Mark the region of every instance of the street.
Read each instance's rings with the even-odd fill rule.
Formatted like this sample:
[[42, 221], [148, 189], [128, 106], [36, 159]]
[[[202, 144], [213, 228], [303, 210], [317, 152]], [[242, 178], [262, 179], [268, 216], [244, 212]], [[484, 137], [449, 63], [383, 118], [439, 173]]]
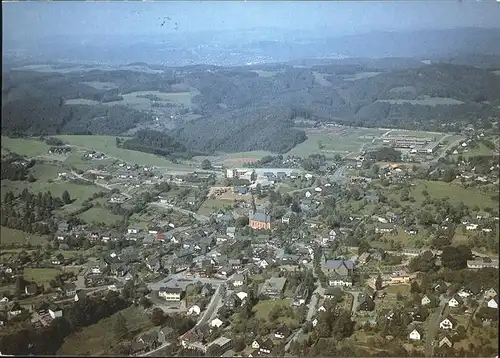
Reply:
[[439, 324], [444, 310], [448, 301], [446, 298], [442, 297], [439, 305], [433, 312], [428, 319], [427, 334], [425, 341], [425, 357], [432, 357], [433, 355], [434, 347], [433, 342], [439, 328]]
[[219, 285], [213, 295], [206, 309], [198, 321], [196, 325], [197, 326], [210, 321], [217, 312], [217, 311], [220, 306], [225, 295], [225, 288], [223, 288], [223, 285]]

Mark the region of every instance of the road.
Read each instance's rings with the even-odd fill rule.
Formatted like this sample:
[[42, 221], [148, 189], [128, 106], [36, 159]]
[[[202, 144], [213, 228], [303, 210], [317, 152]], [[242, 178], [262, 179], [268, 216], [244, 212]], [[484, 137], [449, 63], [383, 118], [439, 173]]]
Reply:
[[425, 357], [432, 357], [434, 349], [434, 339], [439, 329], [439, 324], [444, 310], [448, 301], [448, 299], [441, 297], [439, 307], [435, 309], [429, 318], [428, 321], [425, 343]]
[[191, 215], [198, 221], [202, 222], [206, 222], [210, 220], [209, 217], [195, 213], [195, 212], [184, 209], [174, 206], [174, 205], [163, 202], [154, 202], [150, 204], [152, 205], [167, 209], [171, 209], [179, 212], [186, 215]]
[[219, 285], [213, 295], [206, 309], [203, 314], [198, 321], [195, 327], [208, 322], [213, 318], [213, 316], [217, 314], [218, 309], [222, 303], [225, 293], [225, 288], [223, 285]]
[[[434, 163], [438, 162], [439, 159], [444, 157], [448, 154], [446, 152], [451, 148], [452, 148], [459, 145], [463, 140], [463, 138], [461, 138], [449, 144], [445, 147], [441, 149], [441, 152], [439, 156], [430, 161], [430, 163]], [[443, 137], [440, 141], [440, 142], [444, 140], [450, 136], [450, 135]]]
[[[109, 186], [89, 179], [88, 179], [77, 173], [73, 171], [71, 171], [71, 174], [75, 177], [81, 180], [83, 180], [92, 183], [97, 186], [99, 186], [107, 190], [111, 190], [114, 189]], [[133, 197], [124, 192], [120, 192], [120, 194], [130, 199]]]

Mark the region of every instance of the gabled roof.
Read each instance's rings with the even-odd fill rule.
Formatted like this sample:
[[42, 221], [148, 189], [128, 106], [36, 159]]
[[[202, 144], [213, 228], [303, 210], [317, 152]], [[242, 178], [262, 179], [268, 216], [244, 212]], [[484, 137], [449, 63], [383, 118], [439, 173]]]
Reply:
[[344, 267], [348, 269], [348, 270], [352, 270], [354, 268], [354, 264], [352, 261], [348, 260], [329, 260], [324, 263], [323, 267], [327, 269], [338, 269], [342, 267]]

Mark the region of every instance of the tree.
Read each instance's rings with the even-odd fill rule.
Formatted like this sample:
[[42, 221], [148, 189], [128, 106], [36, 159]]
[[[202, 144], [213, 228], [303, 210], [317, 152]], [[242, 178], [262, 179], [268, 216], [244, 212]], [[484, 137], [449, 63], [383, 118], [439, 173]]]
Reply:
[[379, 274], [377, 278], [376, 277], [375, 286], [376, 290], [382, 290], [383, 286], [383, 282], [381, 277]]
[[143, 307], [144, 308], [146, 309], [152, 306], [152, 304], [150, 300], [146, 297], [145, 296], [141, 298], [140, 303]]
[[410, 291], [412, 294], [415, 293], [420, 293], [421, 291], [419, 286], [417, 282], [416, 281], [412, 281]]
[[464, 245], [459, 245], [455, 247], [453, 246], [448, 246], [443, 249], [441, 257], [442, 266], [449, 268], [453, 270], [459, 270], [463, 269], [467, 267], [467, 260], [472, 259], [472, 254], [471, 249]]
[[249, 224], [249, 220], [248, 216], [242, 216], [244, 217], [239, 217], [236, 221], [236, 226], [239, 227], [244, 227], [248, 225]]
[[212, 164], [211, 163], [208, 159], [204, 159], [201, 164], [201, 168], [204, 170], [208, 170], [212, 168]]
[[128, 332], [126, 319], [124, 317], [120, 311], [117, 315], [116, 320], [114, 326], [114, 332], [116, 336], [116, 338], [120, 340], [125, 338]]
[[154, 308], [152, 312], [151, 319], [152, 323], [156, 326], [159, 326], [163, 324], [165, 320], [165, 315], [163, 310], [159, 308]]
[[300, 203], [299, 205], [298, 201], [293, 201], [292, 205], [291, 206], [291, 210], [296, 213], [300, 213], [301, 212]]
[[71, 198], [69, 192], [66, 190], [65, 190], [62, 195], [62, 199], [65, 204], [70, 204], [71, 202]]

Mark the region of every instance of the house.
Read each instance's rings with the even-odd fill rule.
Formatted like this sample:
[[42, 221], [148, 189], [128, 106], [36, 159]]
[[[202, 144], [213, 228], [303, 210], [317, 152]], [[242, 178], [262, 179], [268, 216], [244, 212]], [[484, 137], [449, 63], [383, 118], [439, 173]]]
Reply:
[[305, 304], [307, 299], [309, 295], [309, 290], [307, 286], [305, 285], [299, 285], [295, 291], [294, 296], [294, 298], [292, 304], [294, 306], [300, 306]]
[[248, 297], [248, 293], [244, 292], [245, 291], [241, 291], [236, 294], [236, 295], [243, 303], [243, 300], [247, 298]]
[[49, 314], [52, 319], [57, 319], [55, 318], [62, 317], [63, 315], [63, 310], [55, 306], [50, 308], [49, 309]]
[[218, 346], [218, 350], [217, 350], [220, 355], [224, 354], [226, 352], [230, 349], [232, 344], [232, 340], [226, 337], [220, 337], [218, 338], [209, 344], [207, 348], [208, 348], [214, 345]]
[[232, 279], [232, 283], [233, 287], [239, 287], [243, 286], [245, 280], [243, 275], [239, 274], [235, 274]]
[[378, 233], [390, 233], [395, 231], [396, 230], [394, 225], [389, 223], [381, 223], [376, 225], [375, 232]]
[[273, 344], [271, 340], [269, 339], [266, 340], [260, 344], [259, 352], [262, 354], [270, 354], [273, 347]]
[[211, 284], [206, 284], [202, 287], [201, 294], [204, 297], [206, 297], [212, 294], [212, 288]]
[[424, 295], [421, 300], [421, 305], [424, 306], [425, 306], [431, 303], [431, 299], [426, 295]]
[[226, 235], [231, 238], [235, 238], [235, 234], [236, 228], [234, 227], [227, 227], [226, 231]]
[[390, 283], [392, 284], [396, 284], [409, 283], [411, 280], [411, 278], [409, 274], [404, 271], [399, 271], [394, 273], [393, 273], [390, 278]]
[[194, 315], [198, 316], [201, 312], [201, 310], [200, 306], [196, 305], [194, 305], [190, 307], [188, 311], [188, 315]]
[[498, 309], [498, 297], [497, 297], [490, 299], [487, 303], [487, 307], [495, 309]]
[[440, 348], [445, 345], [447, 345], [450, 349], [453, 345], [453, 343], [451, 339], [446, 335], [445, 335], [439, 340], [438, 347]]
[[259, 350], [261, 346], [263, 341], [261, 339], [257, 339], [252, 342], [251, 347], [254, 349]]
[[180, 301], [181, 299], [181, 295], [183, 291], [182, 288], [178, 287], [160, 287], [158, 295], [163, 298], [167, 301]]
[[449, 300], [448, 305], [450, 307], [455, 308], [463, 304], [463, 301], [461, 297], [457, 295], [455, 295]]
[[497, 294], [497, 293], [494, 288], [491, 288], [484, 292], [484, 298], [487, 299], [493, 298], [498, 295]]
[[329, 275], [330, 274], [336, 273], [341, 276], [348, 276], [352, 274], [354, 267], [354, 262], [353, 262], [349, 260], [328, 260], [323, 264], [322, 268], [325, 273], [325, 274]]
[[85, 291], [80, 291], [75, 294], [74, 299], [75, 302], [84, 302], [86, 298], [86, 294]]
[[271, 217], [271, 216], [268, 215], [263, 213], [254, 213], [250, 218], [250, 227], [255, 230], [267, 229], [268, 230], [272, 229], [272, 225], [273, 221]]
[[158, 334], [155, 332], [151, 332], [149, 333], [143, 334], [138, 340], [138, 342], [143, 344], [150, 349], [153, 349], [157, 347], [158, 345]]
[[370, 258], [371, 254], [369, 252], [365, 252], [359, 256], [357, 260], [359, 264], [363, 265], [367, 263]]
[[216, 318], [210, 321], [210, 327], [214, 327], [219, 328], [223, 325], [223, 321], [218, 318]]
[[223, 302], [224, 306], [231, 310], [233, 310], [237, 307], [241, 306], [241, 302], [240, 297], [234, 294], [232, 294], [224, 298]]
[[453, 329], [453, 328], [456, 324], [456, 321], [450, 316], [448, 316], [440, 322], [439, 327], [446, 330]]
[[409, 339], [414, 341], [418, 341], [421, 340], [422, 335], [419, 330], [420, 329], [414, 328], [413, 329], [409, 334]]
[[37, 295], [38, 287], [36, 283], [32, 283], [25, 286], [25, 294], [29, 296]]
[[284, 339], [290, 335], [290, 330], [287, 326], [283, 325], [275, 332], [274, 337], [278, 339]]
[[280, 278], [272, 277], [265, 281], [261, 289], [261, 295], [267, 296], [268, 297], [272, 299], [275, 299], [280, 298], [287, 280], [285, 279], [287, 278]]
[[17, 316], [22, 313], [22, 309], [19, 303], [17, 302], [15, 302], [11, 307], [9, 311], [8, 310], [8, 314], [10, 317], [14, 317]]
[[134, 227], [130, 227], [127, 229], [127, 233], [130, 234], [138, 234], [140, 232], [140, 228]]
[[233, 270], [240, 269], [242, 267], [241, 260], [237, 259], [230, 259], [228, 262], [228, 263], [232, 268]]
[[336, 273], [333, 273], [329, 279], [328, 284], [329, 282], [329, 286], [337, 287], [336, 286], [348, 287], [352, 286], [352, 280], [349, 276], [345, 275], [341, 275]]
[[67, 283], [62, 286], [62, 294], [67, 297], [70, 297], [75, 295], [76, 293], [76, 285], [72, 283]]
[[465, 225], [467, 231], [468, 230], [476, 230], [478, 226], [478, 225], [473, 223], [469, 223]]
[[364, 295], [359, 295], [359, 300], [358, 311], [373, 311], [375, 307], [375, 305], [373, 299], [368, 295], [362, 294]]

